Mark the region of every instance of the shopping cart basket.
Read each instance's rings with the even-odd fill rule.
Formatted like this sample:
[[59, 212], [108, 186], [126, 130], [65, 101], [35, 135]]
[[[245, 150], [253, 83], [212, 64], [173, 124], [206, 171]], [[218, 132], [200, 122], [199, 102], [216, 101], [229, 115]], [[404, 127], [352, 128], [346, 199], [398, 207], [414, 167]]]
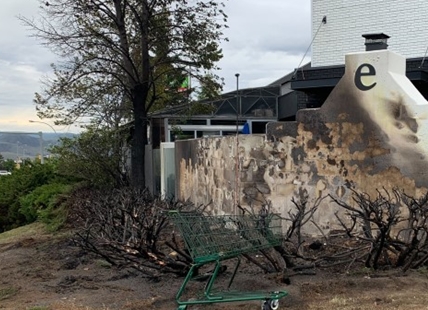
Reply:
[[[196, 212], [169, 211], [169, 216], [179, 230], [193, 261], [192, 265], [177, 294], [176, 299], [179, 306], [177, 310], [186, 310], [188, 305], [233, 302], [240, 301], [263, 300], [262, 310], [273, 310], [278, 309], [279, 299], [287, 295], [287, 291], [261, 292], [253, 292], [231, 291], [230, 289], [240, 264], [240, 255], [250, 253], [280, 245], [282, 238], [281, 219], [276, 213], [261, 217], [246, 215], [206, 215]], [[203, 293], [199, 298], [182, 301], [181, 298], [188, 283], [202, 265], [214, 263], [214, 269], [205, 286]], [[238, 260], [226, 290], [219, 292], [214, 292], [213, 288], [214, 282], [218, 275], [221, 267], [221, 261], [233, 258]]]

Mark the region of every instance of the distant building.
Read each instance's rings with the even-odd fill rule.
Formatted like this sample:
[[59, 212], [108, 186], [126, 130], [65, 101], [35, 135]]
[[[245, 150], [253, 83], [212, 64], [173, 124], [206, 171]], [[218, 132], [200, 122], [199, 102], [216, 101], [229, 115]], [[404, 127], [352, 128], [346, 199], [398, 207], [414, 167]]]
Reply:
[[218, 99], [199, 102], [206, 106], [210, 112], [191, 114], [189, 110], [189, 105], [185, 105], [173, 107], [156, 112], [150, 115], [151, 123], [151, 132], [150, 139], [154, 148], [158, 148], [161, 142], [172, 142], [178, 139], [190, 139], [216, 135], [221, 136], [241, 133], [245, 124], [248, 129], [247, 133], [265, 133], [265, 127], [268, 122], [277, 121], [277, 101], [279, 94], [278, 84], [262, 87], [241, 89], [223, 94]]

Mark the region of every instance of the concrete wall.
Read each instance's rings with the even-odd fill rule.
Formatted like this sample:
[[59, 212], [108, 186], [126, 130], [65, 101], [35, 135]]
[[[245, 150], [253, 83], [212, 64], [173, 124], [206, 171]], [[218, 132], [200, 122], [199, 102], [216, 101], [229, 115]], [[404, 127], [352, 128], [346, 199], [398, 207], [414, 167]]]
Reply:
[[356, 51], [364, 51], [364, 39], [360, 35], [368, 33], [384, 33], [392, 37], [388, 41], [390, 49], [408, 58], [423, 57], [428, 45], [428, 20], [425, 15], [428, 10], [428, 1], [421, 0], [312, 0], [312, 35], [314, 36], [321, 23], [323, 16], [327, 16], [327, 24], [321, 26], [312, 47], [312, 67], [343, 64], [345, 60], [344, 55]]
[[[350, 54], [346, 56], [345, 74], [321, 108], [300, 110], [294, 122], [269, 124], [266, 136], [248, 135], [238, 135], [238, 146], [236, 136], [176, 142], [176, 172], [178, 184], [178, 198], [206, 204], [212, 201], [211, 210], [215, 213], [234, 213], [236, 191], [241, 205], [248, 205], [265, 197], [271, 200], [276, 211], [285, 215], [294, 208], [290, 199], [308, 195], [312, 206], [316, 200], [329, 194], [352, 204], [352, 188], [376, 197], [376, 190], [397, 188], [402, 189], [409, 195], [418, 196], [428, 188], [428, 103], [405, 76], [405, 58], [387, 50]], [[314, 218], [319, 227], [326, 232], [339, 227], [334, 214], [340, 209], [328, 199], [324, 198]], [[320, 234], [317, 227], [309, 225], [306, 232], [312, 234]], [[236, 167], [237, 152], [239, 160]], [[256, 208], [261, 203], [255, 203]]]

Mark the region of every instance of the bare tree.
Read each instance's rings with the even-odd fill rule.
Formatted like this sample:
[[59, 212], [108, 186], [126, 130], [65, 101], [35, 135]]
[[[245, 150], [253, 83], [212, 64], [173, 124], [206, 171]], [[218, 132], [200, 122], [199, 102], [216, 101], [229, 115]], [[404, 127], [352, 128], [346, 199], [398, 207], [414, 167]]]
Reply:
[[402, 192], [401, 196], [403, 203], [407, 208], [408, 212], [407, 221], [407, 227], [399, 231], [396, 237], [396, 243], [395, 248], [399, 250], [399, 255], [396, 264], [398, 266], [402, 266], [404, 271], [410, 268], [418, 268], [428, 261], [428, 193], [418, 198], [412, 197]]
[[377, 196], [373, 199], [366, 193], [362, 193], [352, 190], [354, 194], [353, 199], [357, 204], [356, 208], [342, 201], [333, 198], [333, 201], [343, 208], [347, 210], [351, 218], [360, 221], [360, 226], [363, 231], [363, 236], [359, 236], [372, 244], [365, 263], [366, 267], [372, 267], [377, 269], [379, 265], [379, 260], [382, 254], [387, 255], [386, 249], [391, 245], [391, 232], [394, 226], [402, 220], [400, 217], [400, 194], [394, 189], [392, 197], [388, 191], [384, 189], [384, 192], [377, 190]]
[[79, 229], [74, 239], [82, 248], [103, 258], [114, 266], [134, 268], [151, 278], [157, 278], [162, 273], [172, 272], [180, 274], [186, 271], [191, 261], [187, 254], [182, 250], [183, 246], [178, 246], [174, 249], [182, 255], [178, 257], [170, 255], [171, 250], [168, 244], [171, 233], [168, 224], [168, 210], [180, 208], [179, 205], [170, 201], [152, 197], [148, 191], [135, 188], [122, 188], [111, 191], [84, 189], [75, 192], [71, 199], [70, 214], [69, 220]]
[[333, 197], [333, 201], [345, 209], [350, 220], [346, 221], [342, 219], [336, 214], [337, 218], [350, 238], [355, 238], [370, 245], [364, 256], [366, 267], [378, 269], [381, 259], [383, 264], [395, 267], [402, 267], [403, 271], [413, 268], [417, 268], [428, 262], [428, 193], [416, 198], [408, 195], [402, 190], [394, 189], [390, 192], [385, 189], [378, 190], [375, 199], [366, 193], [361, 193], [353, 190], [353, 201], [357, 204], [354, 206]]

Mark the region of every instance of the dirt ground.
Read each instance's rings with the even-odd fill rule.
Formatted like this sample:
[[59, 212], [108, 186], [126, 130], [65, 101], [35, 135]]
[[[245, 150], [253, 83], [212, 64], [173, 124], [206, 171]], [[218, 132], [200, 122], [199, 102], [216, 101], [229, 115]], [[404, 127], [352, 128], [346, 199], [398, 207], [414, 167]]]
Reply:
[[[59, 310], [94, 310], [103, 309], [118, 310], [155, 309], [166, 310], [177, 309], [174, 296], [184, 279], [169, 275], [165, 276], [158, 282], [149, 281], [133, 270], [118, 270], [110, 266], [104, 261], [86, 254], [72, 244], [67, 236], [53, 236], [39, 232], [41, 227], [37, 226], [14, 237], [0, 238], [0, 309]], [[373, 273], [363, 269], [353, 270], [351, 274], [321, 270], [317, 270], [316, 275], [295, 275], [290, 278], [292, 284], [286, 285], [280, 282], [277, 275], [265, 274], [248, 262], [244, 261], [233, 286], [238, 290], [287, 290], [289, 295], [280, 300], [280, 309], [401, 309], [428, 309], [428, 270], [413, 271], [403, 275], [396, 271]], [[261, 308], [259, 301], [222, 304], [191, 306], [189, 310], [208, 310], [233, 309], [248, 310]], [[188, 293], [189, 299], [201, 284], [192, 281]], [[228, 269], [220, 278], [225, 278], [232, 273]]]

